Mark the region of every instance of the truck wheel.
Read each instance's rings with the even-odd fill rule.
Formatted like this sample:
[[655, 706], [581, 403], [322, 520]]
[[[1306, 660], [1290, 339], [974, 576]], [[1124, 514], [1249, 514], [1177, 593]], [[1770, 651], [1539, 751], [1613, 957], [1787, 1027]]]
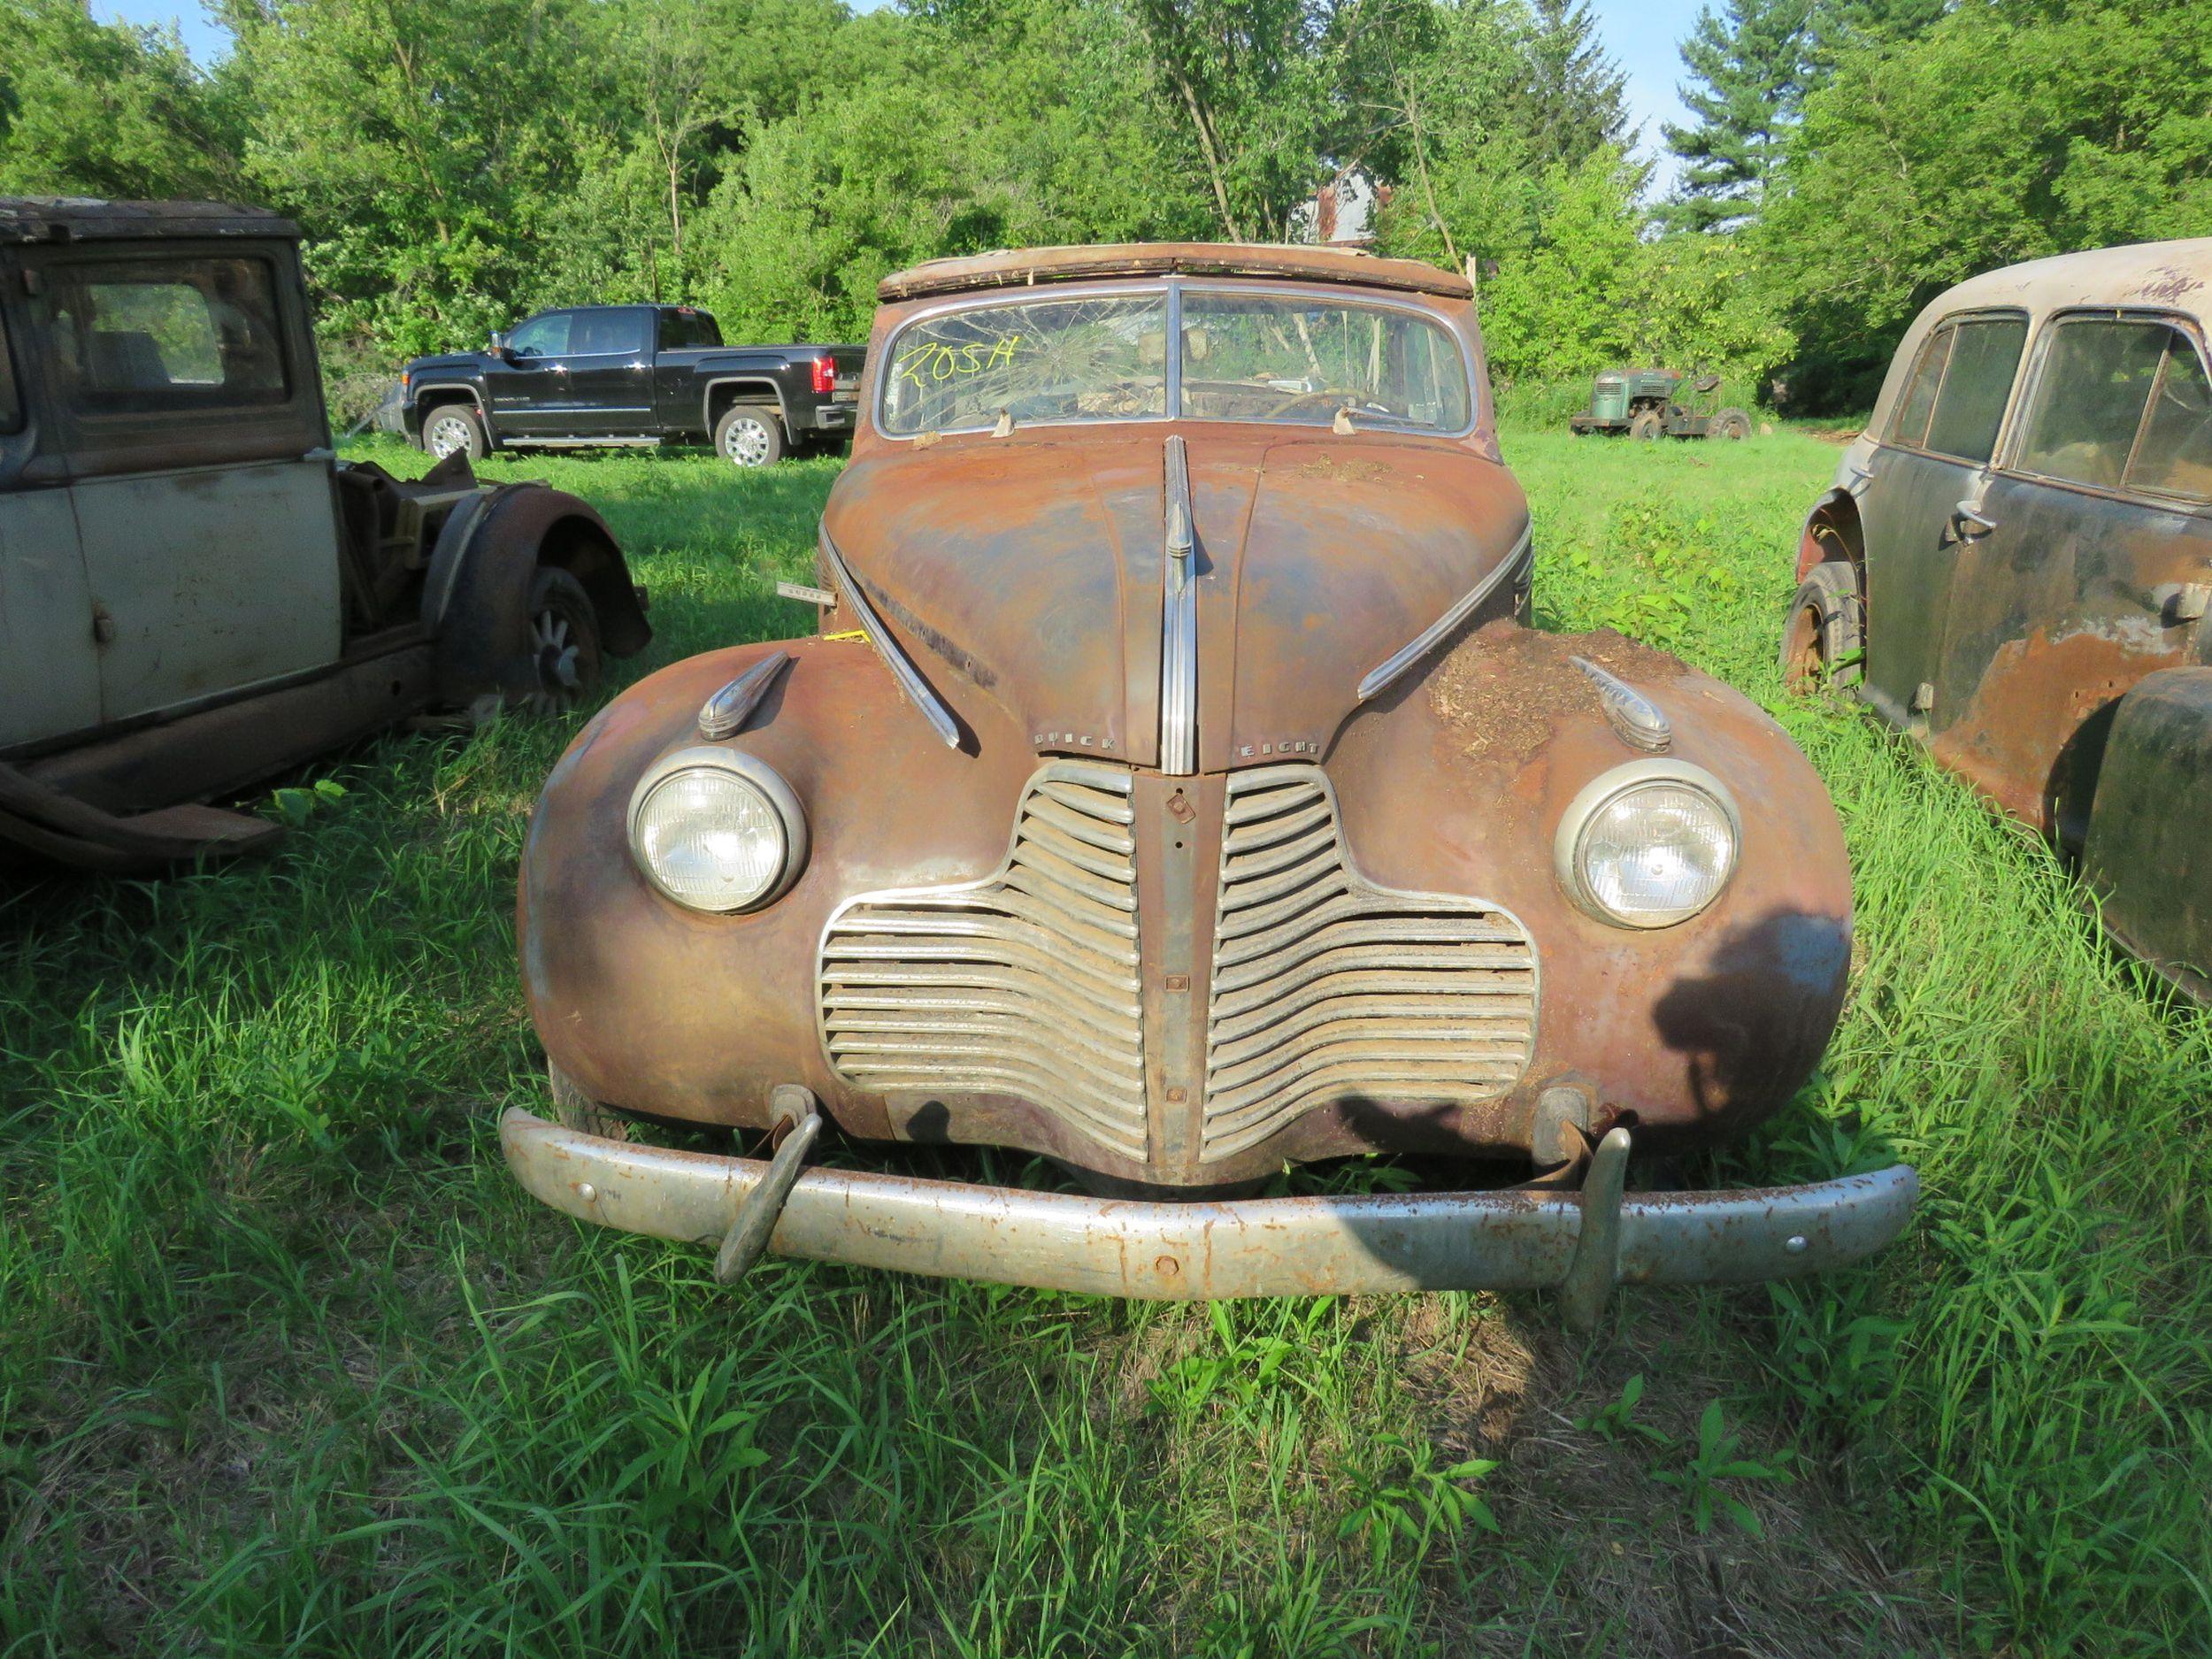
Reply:
[[587, 592], [577, 578], [566, 570], [549, 565], [537, 569], [528, 601], [529, 647], [534, 660], [536, 684], [530, 699], [534, 705], [549, 710], [570, 709], [596, 688], [602, 676], [602, 651], [597, 614]]
[[1707, 434], [1709, 439], [1738, 442], [1749, 438], [1753, 425], [1747, 412], [1739, 408], [1728, 407], [1719, 411], [1713, 418]]
[[1647, 407], [1637, 411], [1631, 421], [1628, 428], [1630, 438], [1640, 442], [1654, 442], [1662, 435], [1663, 425], [1661, 416], [1656, 410]]
[[718, 419], [713, 434], [713, 446], [719, 455], [739, 467], [763, 467], [772, 464], [782, 457], [786, 445], [780, 418], [772, 406], [740, 403], [732, 406]]
[[556, 1119], [565, 1128], [610, 1140], [625, 1141], [629, 1139], [628, 1119], [593, 1099], [553, 1063], [548, 1062], [548, 1079]]
[[422, 449], [435, 459], [442, 461], [457, 453], [465, 453], [472, 463], [484, 457], [488, 451], [488, 441], [484, 427], [473, 411], [465, 404], [447, 404], [435, 409], [423, 425]]
[[1861, 678], [1864, 641], [1863, 606], [1855, 570], [1845, 561], [1826, 561], [1814, 567], [1793, 596], [1782, 635], [1779, 665], [1786, 691], [1802, 695], [1827, 686], [1839, 689], [1856, 684]]

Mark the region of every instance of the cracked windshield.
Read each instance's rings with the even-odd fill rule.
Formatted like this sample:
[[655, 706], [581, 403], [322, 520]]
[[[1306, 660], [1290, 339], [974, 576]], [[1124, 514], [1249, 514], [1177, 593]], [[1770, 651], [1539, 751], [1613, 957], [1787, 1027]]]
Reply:
[[[1352, 303], [1186, 289], [1183, 301], [1182, 414], [1185, 418], [1330, 425], [1339, 419], [1451, 432], [1470, 421], [1470, 386], [1460, 349], [1446, 330], [1411, 312]], [[897, 337], [885, 383], [881, 426], [893, 436], [1020, 423], [1159, 418], [1166, 411], [1166, 296], [1157, 292], [1129, 296], [1033, 301], [964, 310], [912, 325]]]

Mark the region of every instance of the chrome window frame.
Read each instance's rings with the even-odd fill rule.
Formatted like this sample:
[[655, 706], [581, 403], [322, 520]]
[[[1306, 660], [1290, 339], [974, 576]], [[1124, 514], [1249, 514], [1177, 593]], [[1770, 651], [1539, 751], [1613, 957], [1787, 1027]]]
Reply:
[[958, 311], [1055, 300], [1164, 295], [1166, 302], [1165, 413], [1021, 421], [1021, 430], [1185, 423], [1277, 427], [1286, 431], [1329, 432], [1329, 423], [1182, 414], [1182, 310], [1185, 291], [1311, 298], [1317, 289], [1346, 288], [1348, 307], [1402, 311], [1440, 331], [1457, 355], [1468, 397], [1468, 419], [1458, 428], [1432, 427], [1381, 420], [1360, 431], [1449, 441], [1464, 441], [1479, 428], [1483, 415], [1483, 383], [1474, 372], [1476, 354], [1469, 337], [1433, 307], [1396, 296], [1382, 296], [1348, 284], [1286, 281], [1223, 280], [1176, 275], [1137, 280], [1113, 279], [1074, 283], [996, 288], [956, 296], [922, 307], [902, 320], [879, 350], [871, 349], [869, 372], [876, 380], [864, 401], [868, 423], [877, 439], [901, 444], [992, 431], [994, 423], [939, 427], [914, 433], [894, 433], [884, 424], [882, 406], [887, 389], [885, 373], [901, 338], [914, 326]]
[[2049, 311], [2039, 319], [2028, 351], [2028, 369], [2016, 388], [1991, 471], [2017, 480], [2175, 512], [2212, 516], [2212, 498], [2157, 490], [2125, 481], [2146, 427], [2140, 419], [2124, 463], [2120, 485], [2108, 486], [2037, 472], [2023, 465], [2020, 458], [2030, 413], [2042, 392], [2049, 359], [2059, 331], [2069, 323], [2084, 320], [2160, 324], [2180, 334], [2196, 351], [2200, 367], [2212, 380], [2212, 361], [2201, 322], [2191, 313], [2160, 307], [2127, 304], [2077, 304]]

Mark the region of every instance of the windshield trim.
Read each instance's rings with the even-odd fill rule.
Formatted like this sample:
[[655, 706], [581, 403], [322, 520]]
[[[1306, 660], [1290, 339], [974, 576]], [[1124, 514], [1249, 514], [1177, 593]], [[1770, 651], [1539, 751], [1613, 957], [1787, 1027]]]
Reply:
[[[1182, 414], [1181, 314], [1184, 293], [1256, 295], [1272, 297], [1310, 296], [1318, 284], [1310, 282], [1171, 277], [1136, 281], [1117, 279], [1012, 289], [998, 288], [949, 298], [918, 308], [899, 323], [870, 367], [877, 380], [867, 401], [868, 419], [876, 437], [891, 443], [909, 443], [992, 431], [989, 421], [902, 434], [888, 431], [882, 416], [888, 388], [878, 365], [894, 360], [898, 342], [914, 326], [958, 311], [1068, 299], [1161, 294], [1166, 298], [1168, 342], [1164, 414], [1069, 418], [1023, 421], [1018, 430], [1178, 424], [1276, 427], [1287, 432], [1329, 432], [1328, 423]], [[1362, 417], [1357, 430], [1453, 441], [1471, 437], [1481, 422], [1481, 399], [1467, 339], [1432, 306], [1400, 296], [1331, 292], [1330, 300], [1348, 308], [1396, 311], [1416, 317], [1444, 334], [1454, 349], [1468, 394], [1468, 420], [1457, 428], [1433, 427], [1382, 417]]]

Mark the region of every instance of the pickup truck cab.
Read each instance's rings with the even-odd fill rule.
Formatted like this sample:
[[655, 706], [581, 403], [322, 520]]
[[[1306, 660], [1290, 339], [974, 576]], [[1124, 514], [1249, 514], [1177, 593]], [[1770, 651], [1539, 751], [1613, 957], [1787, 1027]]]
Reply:
[[535, 313], [507, 334], [493, 335], [485, 351], [413, 359], [404, 368], [402, 382], [403, 419], [408, 439], [441, 459], [460, 452], [477, 459], [495, 448], [570, 448], [707, 443], [737, 466], [762, 466], [809, 446], [842, 442], [852, 431], [863, 348], [851, 345], [726, 346], [712, 315], [692, 306], [634, 304], [573, 307]]

